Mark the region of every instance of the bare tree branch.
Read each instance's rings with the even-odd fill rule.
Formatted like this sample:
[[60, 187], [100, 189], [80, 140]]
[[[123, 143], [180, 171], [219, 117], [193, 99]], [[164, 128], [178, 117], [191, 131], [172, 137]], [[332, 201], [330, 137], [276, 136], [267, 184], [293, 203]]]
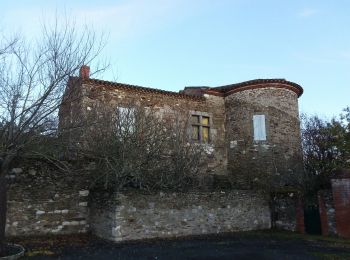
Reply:
[[[67, 19], [61, 22], [57, 17], [53, 24], [44, 24], [39, 39], [29, 42], [18, 37], [11, 41], [0, 43], [0, 170], [0, 252], [4, 239], [4, 228], [6, 221], [6, 175], [12, 166], [14, 159], [24, 157], [31, 157], [40, 158], [54, 165], [59, 169], [67, 171], [66, 165], [57, 159], [57, 155], [52, 156], [45, 146], [45, 138], [53, 133], [53, 129], [57, 126], [57, 121], [58, 110], [61, 104], [65, 88], [71, 76], [77, 76], [82, 65], [96, 61], [107, 41], [104, 36], [96, 33], [87, 27], [80, 29]], [[98, 73], [105, 70], [107, 65], [103, 64], [97, 68]]]
[[[94, 185], [112, 189], [119, 189], [130, 187], [147, 190], [183, 190], [195, 186], [193, 182], [198, 181], [198, 175], [203, 154], [203, 148], [201, 144], [191, 142], [187, 130], [189, 126], [189, 117], [175, 111], [165, 114], [160, 114], [157, 110], [147, 107], [147, 108], [131, 103], [116, 106], [115, 111], [100, 112], [100, 119], [96, 122], [88, 125], [91, 130], [83, 131], [87, 134], [84, 138], [85, 145], [82, 145], [79, 154], [83, 154], [95, 162], [96, 166], [93, 171], [97, 176]], [[166, 117], [171, 120], [165, 121], [162, 116]]]

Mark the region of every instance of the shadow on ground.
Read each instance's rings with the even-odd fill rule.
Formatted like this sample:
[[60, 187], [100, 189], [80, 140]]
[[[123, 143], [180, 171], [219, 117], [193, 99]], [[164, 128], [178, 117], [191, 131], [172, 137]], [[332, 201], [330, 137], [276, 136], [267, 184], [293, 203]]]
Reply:
[[196, 237], [171, 240], [153, 240], [138, 242], [121, 243], [117, 244], [99, 239], [91, 235], [68, 236], [15, 238], [12, 242], [20, 243], [26, 247], [27, 251], [26, 258], [31, 260], [48, 259], [151, 259], [268, 259], [350, 259], [350, 241], [333, 238], [326, 238], [314, 236], [305, 236], [289, 232], [244, 232], [214, 236]]

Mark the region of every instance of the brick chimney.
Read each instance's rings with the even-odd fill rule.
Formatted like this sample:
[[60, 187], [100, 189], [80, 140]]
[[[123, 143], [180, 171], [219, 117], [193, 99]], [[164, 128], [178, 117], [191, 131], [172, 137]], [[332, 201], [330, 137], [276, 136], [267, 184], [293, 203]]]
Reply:
[[81, 79], [89, 79], [90, 75], [90, 67], [86, 65], [82, 65], [80, 69], [80, 71], [79, 75]]

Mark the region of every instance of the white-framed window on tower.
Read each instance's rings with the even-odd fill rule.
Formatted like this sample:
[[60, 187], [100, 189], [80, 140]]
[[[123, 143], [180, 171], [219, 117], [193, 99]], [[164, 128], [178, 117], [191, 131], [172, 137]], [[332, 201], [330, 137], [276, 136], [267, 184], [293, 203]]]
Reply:
[[265, 141], [267, 140], [266, 129], [266, 122], [265, 115], [261, 114], [257, 115], [253, 115], [253, 123], [254, 137], [254, 141]]

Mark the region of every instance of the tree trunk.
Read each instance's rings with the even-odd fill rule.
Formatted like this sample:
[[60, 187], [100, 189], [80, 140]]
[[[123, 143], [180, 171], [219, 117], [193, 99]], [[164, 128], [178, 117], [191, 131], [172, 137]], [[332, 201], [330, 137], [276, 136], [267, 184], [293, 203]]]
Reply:
[[4, 171], [0, 171], [0, 257], [1, 257], [5, 250], [5, 232], [6, 222], [7, 204], [7, 187], [6, 183], [5, 172]]
[[9, 151], [5, 156], [1, 156], [0, 159], [0, 257], [5, 251], [5, 230], [6, 226], [7, 206], [7, 185], [6, 174], [8, 174], [10, 165], [15, 157], [17, 153], [17, 151]]

